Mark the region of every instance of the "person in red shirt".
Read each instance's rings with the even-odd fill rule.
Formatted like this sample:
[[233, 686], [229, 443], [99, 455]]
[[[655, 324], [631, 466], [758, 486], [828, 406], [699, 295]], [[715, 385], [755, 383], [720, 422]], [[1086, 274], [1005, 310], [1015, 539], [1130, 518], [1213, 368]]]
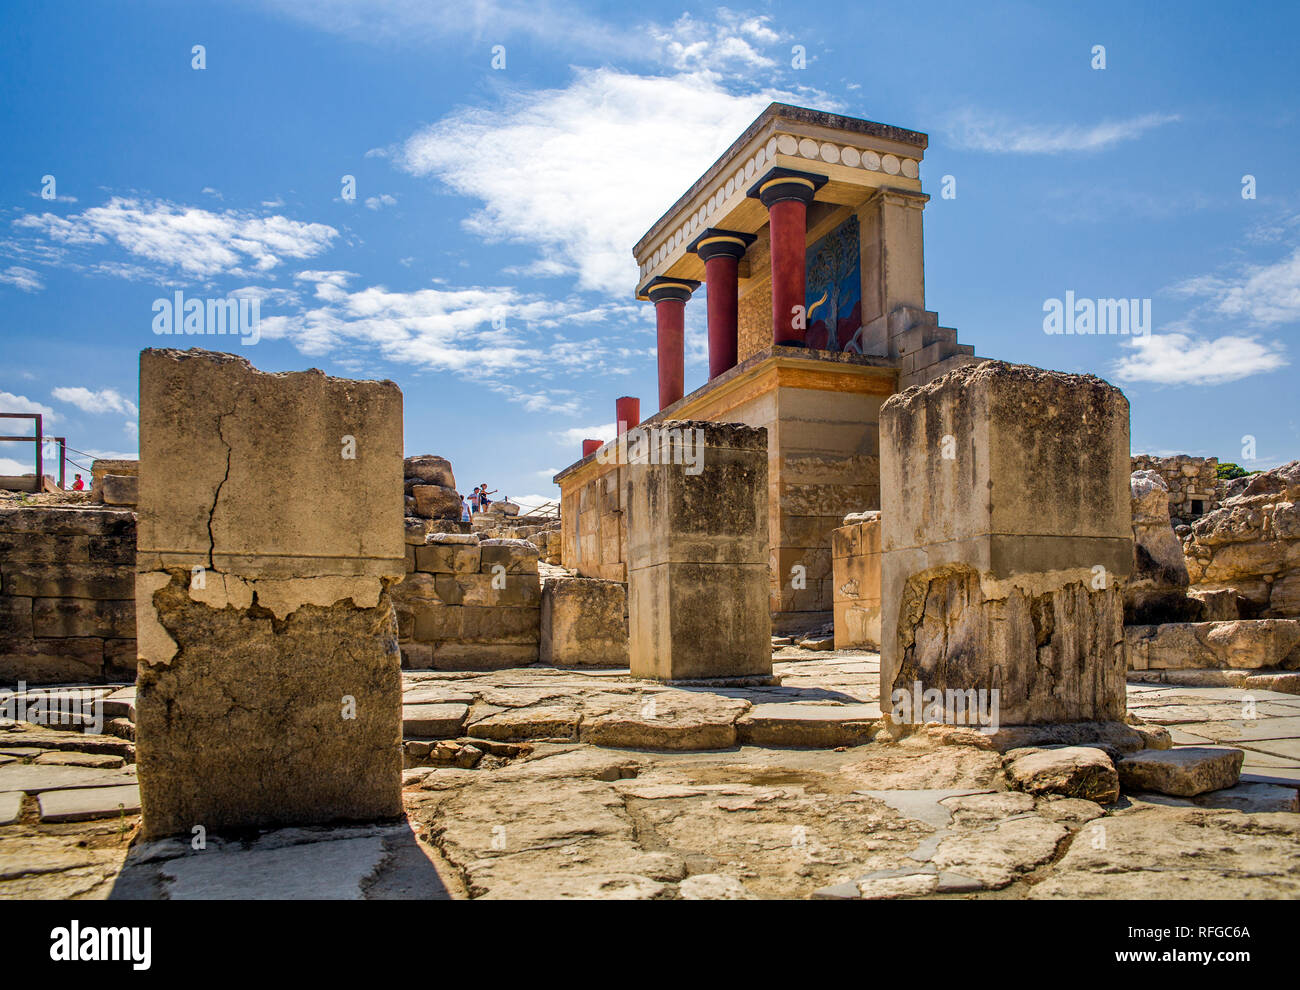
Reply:
[[74, 475], [74, 482], [71, 489], [78, 492], [83, 491], [85, 486], [81, 476], [79, 473]]

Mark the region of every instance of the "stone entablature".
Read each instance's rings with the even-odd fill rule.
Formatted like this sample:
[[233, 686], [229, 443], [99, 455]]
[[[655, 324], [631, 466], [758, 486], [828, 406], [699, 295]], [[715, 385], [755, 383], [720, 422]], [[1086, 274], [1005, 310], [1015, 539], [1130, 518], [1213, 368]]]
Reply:
[[[756, 232], [767, 223], [767, 212], [757, 200], [746, 198], [749, 186], [774, 166], [817, 172], [830, 178], [818, 197], [821, 201], [857, 206], [875, 189], [891, 187], [920, 193], [919, 167], [929, 140], [925, 134], [879, 123], [782, 104], [773, 103], [666, 214], [656, 222], [634, 248], [642, 283], [658, 274], [703, 281], [705, 263], [687, 250], [693, 239], [709, 227]], [[742, 279], [750, 275], [742, 261]]]

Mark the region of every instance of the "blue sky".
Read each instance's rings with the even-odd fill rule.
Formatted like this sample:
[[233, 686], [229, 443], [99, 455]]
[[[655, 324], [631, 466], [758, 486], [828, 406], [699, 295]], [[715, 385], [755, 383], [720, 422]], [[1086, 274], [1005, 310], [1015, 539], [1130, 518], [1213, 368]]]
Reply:
[[[1300, 64], [1290, 50], [1300, 30], [1297, 6], [966, 4], [764, 3], [731, 6], [338, 0], [10, 3], [0, 15], [0, 409], [49, 413], [48, 431], [97, 456], [134, 456], [138, 350], [147, 346], [224, 344], [267, 371], [320, 367], [332, 375], [393, 378], [405, 392], [406, 452], [449, 456], [464, 491], [481, 480], [513, 496], [554, 496], [551, 474], [578, 458], [582, 437], [609, 435], [616, 395], [641, 395], [646, 413], [655, 407], [653, 310], [634, 299], [633, 243], [771, 100], [799, 103], [927, 132], [931, 142], [920, 175], [932, 198], [925, 212], [927, 303], [981, 355], [1100, 375], [1121, 386], [1131, 401], [1134, 451], [1195, 453], [1245, 462], [1242, 437], [1254, 437], [1257, 469], [1300, 457], [1296, 369], [1300, 354]], [[179, 290], [191, 297], [251, 296], [261, 300], [262, 340], [156, 337], [153, 303]], [[1042, 328], [1044, 302], [1069, 291], [1081, 298], [1151, 298], [1154, 332], [1147, 338], [1047, 336]], [[703, 298], [688, 304], [688, 392], [707, 378]], [[0, 472], [30, 454], [5, 444]], [[940, 197], [942, 176], [952, 176], [956, 198]], [[1242, 197], [1245, 175], [1254, 176], [1255, 199]], [[343, 196], [344, 175], [355, 177], [355, 199]], [[793, 47], [806, 50], [806, 68], [794, 68]]]

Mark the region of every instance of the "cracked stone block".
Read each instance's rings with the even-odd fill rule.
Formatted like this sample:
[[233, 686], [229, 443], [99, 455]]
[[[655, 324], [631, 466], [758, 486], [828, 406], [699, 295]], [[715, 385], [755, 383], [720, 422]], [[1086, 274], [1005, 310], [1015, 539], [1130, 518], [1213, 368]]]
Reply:
[[[628, 431], [624, 472], [628, 556], [629, 658], [633, 676], [665, 680], [771, 675], [769, 588], [768, 459], [766, 430], [735, 424], [674, 420], [670, 430], [644, 428]], [[689, 443], [688, 456], [678, 454], [674, 434]]]
[[139, 545], [136, 602], [139, 663], [135, 701], [137, 750], [144, 834], [149, 838], [190, 831], [195, 824], [214, 829], [388, 819], [401, 813], [401, 677], [396, 618], [388, 587], [405, 576], [401, 393], [393, 383], [336, 379], [318, 371], [262, 374], [240, 357], [197, 350], [145, 350], [141, 356]]
[[1121, 391], [1099, 379], [986, 360], [890, 397], [881, 412], [882, 569], [881, 702], [889, 706], [896, 690], [926, 689], [997, 692], [1002, 725], [1122, 719], [1124, 713], [1125, 673], [1122, 584], [1133, 565], [1129, 457], [1129, 407]]

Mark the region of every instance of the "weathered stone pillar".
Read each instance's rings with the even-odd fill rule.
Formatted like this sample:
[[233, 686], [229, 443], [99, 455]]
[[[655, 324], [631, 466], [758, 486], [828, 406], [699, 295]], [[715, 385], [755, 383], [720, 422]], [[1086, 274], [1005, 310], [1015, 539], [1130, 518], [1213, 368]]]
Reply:
[[329, 378], [319, 371], [267, 374], [234, 355], [196, 350], [146, 350], [140, 355], [140, 489], [136, 594], [139, 649], [136, 731], [144, 833], [151, 836], [215, 829], [378, 819], [401, 814], [401, 679], [396, 622], [387, 587], [405, 572], [403, 533], [402, 398], [395, 383]]
[[806, 283], [806, 228], [807, 204], [813, 200], [817, 189], [828, 181], [827, 176], [778, 167], [771, 169], [748, 190], [748, 196], [759, 199], [769, 212], [769, 226], [773, 312], [773, 344], [802, 346], [806, 333], [804, 314]]
[[738, 266], [747, 249], [756, 239], [756, 235], [709, 227], [689, 245], [688, 251], [697, 254], [704, 263], [706, 271], [709, 354], [709, 376], [711, 380], [736, 365], [738, 352]]
[[881, 414], [882, 622], [881, 706], [888, 711], [895, 690], [911, 692], [915, 684], [942, 692], [997, 691], [1000, 723], [1021, 724], [1122, 719], [1125, 709], [1122, 582], [1133, 564], [1129, 487], [1129, 409], [1122, 392], [1099, 379], [986, 360], [889, 398]]
[[676, 420], [664, 427], [643, 427], [628, 434], [625, 469], [630, 643], [630, 665], [633, 676], [669, 680], [771, 676], [770, 616], [768, 606], [768, 455], [766, 430], [734, 424]]
[[684, 394], [684, 305], [700, 282], [691, 280], [657, 277], [645, 285], [638, 293], [638, 298], [652, 301], [656, 308], [658, 381], [659, 385], [659, 408], [662, 409], [680, 400]]

